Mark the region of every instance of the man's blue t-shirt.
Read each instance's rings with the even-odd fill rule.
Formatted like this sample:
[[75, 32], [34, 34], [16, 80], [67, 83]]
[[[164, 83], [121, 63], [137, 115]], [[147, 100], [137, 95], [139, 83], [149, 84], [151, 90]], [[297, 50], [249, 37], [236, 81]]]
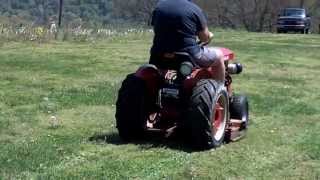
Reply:
[[189, 0], [160, 0], [157, 5], [153, 13], [152, 22], [154, 29], [155, 34], [152, 48], [151, 49], [151, 54], [160, 54], [165, 53], [180, 52], [182, 51], [187, 52], [194, 57], [199, 57], [200, 52], [200, 48], [196, 41], [196, 38], [199, 32], [203, 30], [207, 25], [207, 21], [205, 16], [201, 9], [195, 4]]

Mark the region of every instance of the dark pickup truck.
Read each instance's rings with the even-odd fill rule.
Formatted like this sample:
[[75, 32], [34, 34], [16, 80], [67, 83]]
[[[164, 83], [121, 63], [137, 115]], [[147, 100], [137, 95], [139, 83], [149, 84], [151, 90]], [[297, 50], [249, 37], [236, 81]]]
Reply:
[[311, 24], [311, 20], [309, 15], [306, 14], [306, 10], [301, 8], [286, 8], [281, 10], [277, 20], [277, 32], [280, 33], [286, 33], [289, 31], [300, 32], [304, 34], [309, 32]]

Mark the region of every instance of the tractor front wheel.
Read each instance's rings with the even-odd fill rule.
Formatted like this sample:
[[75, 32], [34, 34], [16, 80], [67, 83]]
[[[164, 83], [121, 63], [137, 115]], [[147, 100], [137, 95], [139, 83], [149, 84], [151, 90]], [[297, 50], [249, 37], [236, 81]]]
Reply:
[[249, 120], [249, 106], [248, 99], [246, 96], [242, 95], [236, 95], [235, 97], [234, 95], [230, 104], [230, 118], [233, 119], [241, 120], [242, 122], [241, 126], [241, 130], [245, 130], [248, 128]]

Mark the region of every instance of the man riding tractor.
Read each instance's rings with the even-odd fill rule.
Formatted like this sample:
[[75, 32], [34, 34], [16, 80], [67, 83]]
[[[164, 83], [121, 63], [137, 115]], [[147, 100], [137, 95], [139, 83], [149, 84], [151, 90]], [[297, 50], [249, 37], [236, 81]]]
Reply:
[[208, 44], [214, 36], [208, 29], [207, 20], [205, 15], [201, 9], [195, 4], [189, 0], [162, 0], [157, 5], [153, 13], [152, 22], [155, 34], [153, 44], [151, 51], [150, 64], [154, 64], [158, 67], [166, 66], [167, 62], [163, 61], [164, 58], [169, 59], [174, 57], [174, 52], [186, 52], [191, 56], [195, 64], [201, 67], [212, 67], [214, 73], [212, 78], [222, 83], [225, 81], [225, 67], [223, 57], [221, 51], [218, 49], [201, 46], [201, 44], [197, 43], [197, 37], [203, 44]]
[[[119, 92], [116, 107], [116, 115], [117, 128], [122, 139], [128, 141], [144, 137], [145, 132], [161, 132], [167, 137], [177, 130], [186, 136], [183, 136], [194, 148], [207, 149], [220, 146], [224, 141], [235, 141], [245, 134], [248, 122], [248, 102], [246, 96], [235, 96], [231, 87], [233, 74], [240, 74], [243, 66], [239, 63], [231, 63], [234, 58], [234, 54], [231, 50], [224, 48], [211, 48], [206, 46], [214, 36], [208, 29], [206, 17], [198, 6], [188, 0], [160, 0], [153, 13], [152, 22], [154, 29], [155, 35], [149, 64], [143, 65], [134, 74], [129, 74], [123, 82]], [[202, 42], [197, 43], [197, 38]]]

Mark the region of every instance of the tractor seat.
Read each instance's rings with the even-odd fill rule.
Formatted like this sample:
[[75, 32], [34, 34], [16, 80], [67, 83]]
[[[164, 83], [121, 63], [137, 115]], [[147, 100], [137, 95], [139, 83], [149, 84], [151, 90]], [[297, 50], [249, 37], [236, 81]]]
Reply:
[[153, 64], [157, 66], [158, 68], [163, 69], [170, 69], [177, 70], [180, 68], [180, 64], [186, 61], [193, 63], [194, 62], [192, 57], [189, 53], [185, 52], [176, 52], [172, 53], [166, 53], [159, 55], [151, 55], [150, 62], [150, 64]]

